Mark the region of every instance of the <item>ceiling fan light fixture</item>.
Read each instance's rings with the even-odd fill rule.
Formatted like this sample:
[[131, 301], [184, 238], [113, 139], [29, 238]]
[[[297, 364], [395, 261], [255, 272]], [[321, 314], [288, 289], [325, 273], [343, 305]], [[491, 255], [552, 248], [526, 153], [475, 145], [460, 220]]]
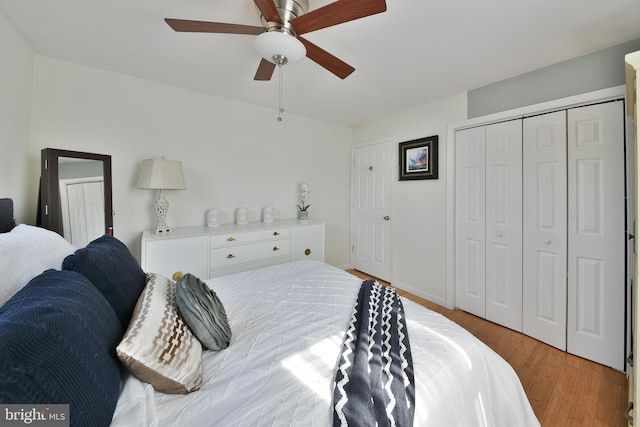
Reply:
[[[269, 31], [259, 34], [255, 39], [255, 46], [259, 54], [265, 59], [273, 63], [283, 62], [281, 63], [296, 63], [303, 59], [306, 55], [306, 47], [296, 37], [279, 31]], [[280, 59], [284, 57], [284, 62]]]

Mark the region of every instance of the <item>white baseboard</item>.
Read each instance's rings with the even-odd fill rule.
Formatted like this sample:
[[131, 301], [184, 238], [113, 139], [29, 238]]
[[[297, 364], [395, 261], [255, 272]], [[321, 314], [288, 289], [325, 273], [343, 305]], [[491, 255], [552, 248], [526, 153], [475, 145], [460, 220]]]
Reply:
[[444, 298], [440, 297], [434, 295], [406, 284], [399, 282], [393, 282], [392, 284], [396, 287], [412, 294], [420, 297], [437, 304], [450, 309], [453, 309], [453, 307], [448, 307]]

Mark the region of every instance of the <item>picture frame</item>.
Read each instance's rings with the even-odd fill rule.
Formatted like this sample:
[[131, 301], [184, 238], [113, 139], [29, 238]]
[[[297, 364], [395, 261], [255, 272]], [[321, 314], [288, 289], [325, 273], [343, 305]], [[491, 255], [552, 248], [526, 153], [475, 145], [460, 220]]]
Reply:
[[438, 179], [438, 135], [427, 137], [399, 143], [399, 181], [410, 180]]

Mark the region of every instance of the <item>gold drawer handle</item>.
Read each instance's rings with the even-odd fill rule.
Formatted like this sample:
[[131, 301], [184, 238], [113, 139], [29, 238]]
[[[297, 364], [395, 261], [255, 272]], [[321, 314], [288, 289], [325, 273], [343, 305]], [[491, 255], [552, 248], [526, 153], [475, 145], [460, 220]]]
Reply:
[[229, 242], [232, 242], [236, 240], [234, 237], [231, 237], [227, 238], [228, 243]]
[[273, 251], [277, 251], [281, 249], [279, 248], [276, 246], [277, 247], [273, 247]]
[[279, 232], [275, 231], [274, 233], [273, 231], [273, 236], [278, 236], [281, 234]]
[[228, 254], [226, 258], [229, 259], [235, 258], [235, 257], [234, 255], [230, 253], [231, 254]]
[[305, 255], [307, 256], [311, 254], [311, 251], [308, 247], [304, 252]]

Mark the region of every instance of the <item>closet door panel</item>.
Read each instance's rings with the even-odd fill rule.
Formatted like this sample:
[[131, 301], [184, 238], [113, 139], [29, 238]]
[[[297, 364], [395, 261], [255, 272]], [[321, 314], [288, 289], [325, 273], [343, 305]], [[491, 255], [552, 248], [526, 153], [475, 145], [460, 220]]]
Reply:
[[523, 332], [528, 335], [561, 349], [566, 350], [566, 316], [567, 232], [566, 185], [567, 179], [566, 156], [566, 111], [561, 111], [523, 119], [523, 301]]
[[484, 127], [456, 131], [456, 230], [455, 247], [456, 301], [457, 307], [481, 317], [485, 318], [485, 155], [485, 132]]
[[494, 322], [522, 332], [522, 120], [516, 120], [486, 126], [486, 283], [486, 318]]
[[568, 294], [567, 351], [620, 370], [624, 369], [624, 303], [625, 281], [625, 245], [624, 142], [623, 103], [619, 101], [570, 109], [568, 113], [568, 242]]

